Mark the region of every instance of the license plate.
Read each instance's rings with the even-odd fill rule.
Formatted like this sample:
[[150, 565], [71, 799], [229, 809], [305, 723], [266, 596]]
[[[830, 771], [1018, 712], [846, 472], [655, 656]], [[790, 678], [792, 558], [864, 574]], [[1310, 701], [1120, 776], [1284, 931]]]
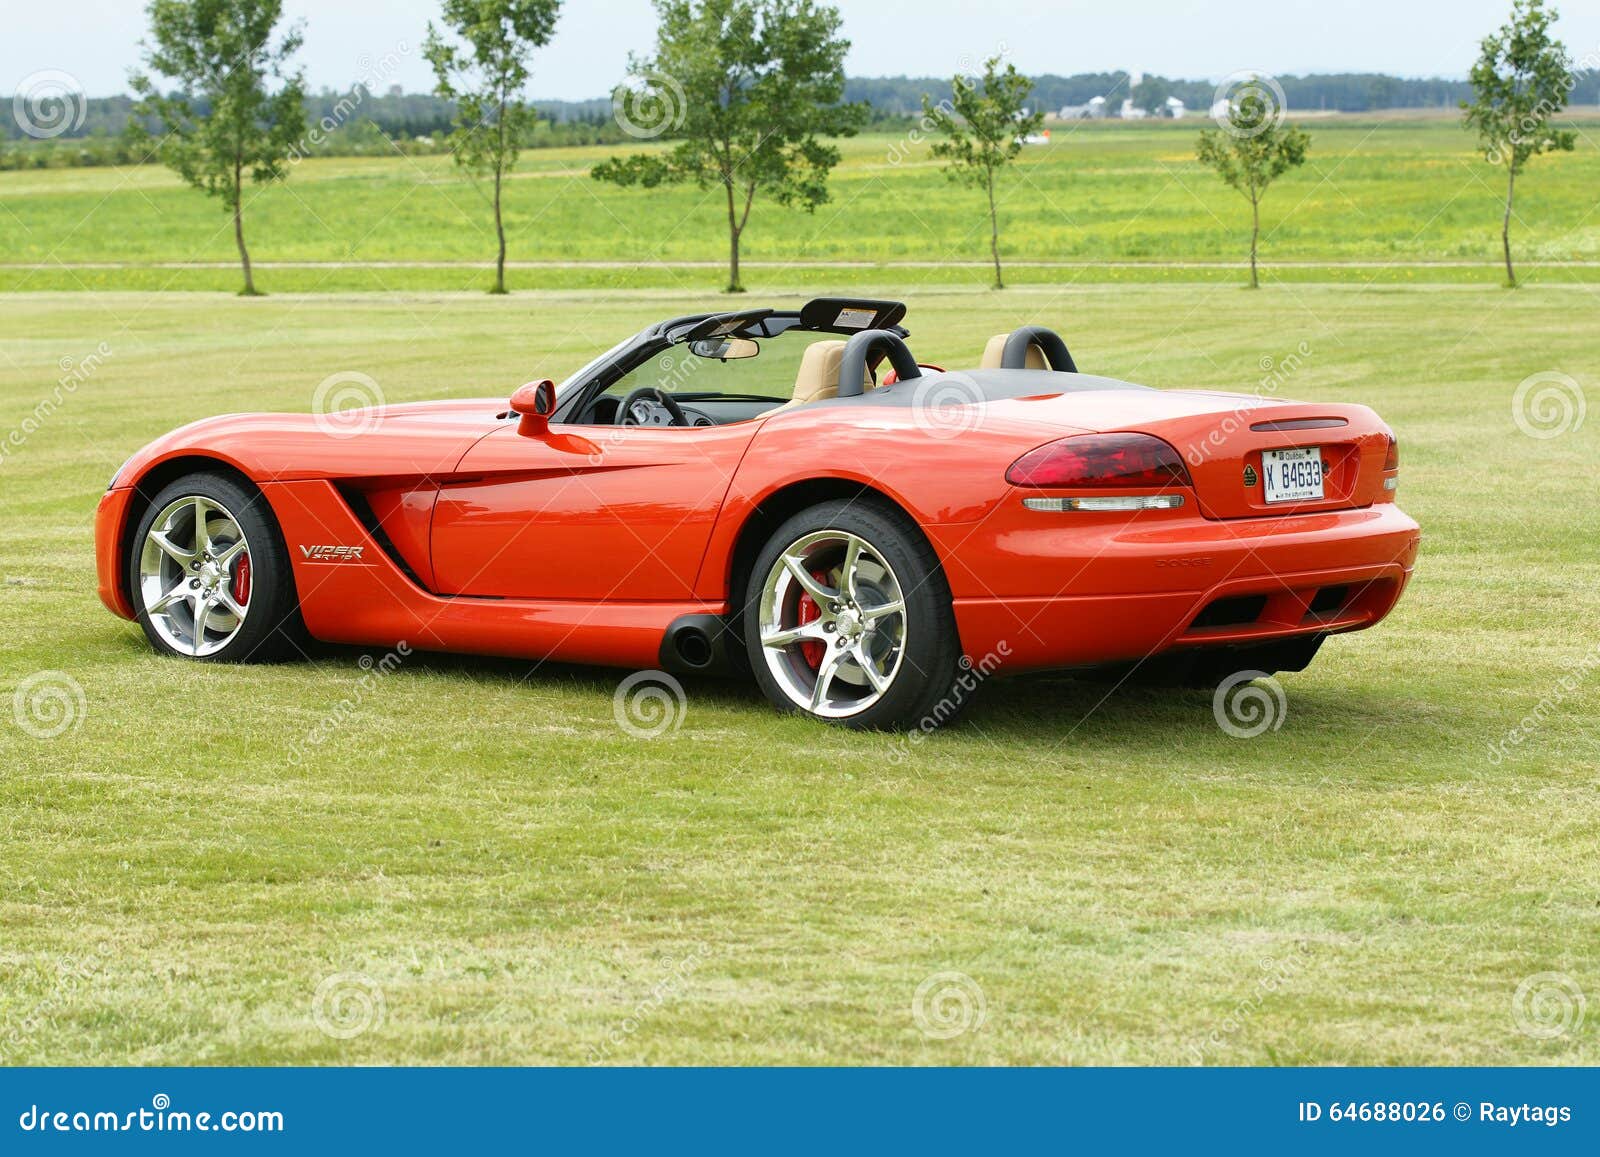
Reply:
[[1265, 503], [1297, 502], [1324, 498], [1322, 451], [1320, 447], [1301, 447], [1289, 449], [1262, 451], [1262, 467]]

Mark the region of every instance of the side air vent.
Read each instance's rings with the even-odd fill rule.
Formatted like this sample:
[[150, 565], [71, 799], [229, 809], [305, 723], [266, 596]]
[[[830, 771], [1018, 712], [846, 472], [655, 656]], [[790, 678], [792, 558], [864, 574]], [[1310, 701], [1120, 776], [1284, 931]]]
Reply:
[[339, 492], [349, 506], [352, 513], [382, 551], [402, 572], [411, 582], [424, 589], [428, 588], [395, 545], [376, 514], [367, 496], [360, 491], [350, 487], [339, 487]]

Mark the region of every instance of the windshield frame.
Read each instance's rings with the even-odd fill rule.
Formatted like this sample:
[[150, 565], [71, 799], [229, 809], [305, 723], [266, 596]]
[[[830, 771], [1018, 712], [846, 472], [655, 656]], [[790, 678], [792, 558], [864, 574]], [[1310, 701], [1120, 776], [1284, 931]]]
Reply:
[[[801, 310], [779, 310], [761, 308], [690, 315], [663, 320], [619, 342], [564, 379], [557, 387], [557, 405], [551, 419], [553, 424], [570, 424], [605, 390], [646, 361], [677, 345], [710, 335], [747, 337], [752, 339], [775, 338], [793, 329], [816, 333], [848, 333], [818, 325], [803, 325], [803, 315], [825, 299], [818, 299]], [[905, 307], [897, 303], [875, 303], [895, 309], [890, 316], [903, 316]], [[884, 327], [904, 338], [910, 332], [897, 323]]]

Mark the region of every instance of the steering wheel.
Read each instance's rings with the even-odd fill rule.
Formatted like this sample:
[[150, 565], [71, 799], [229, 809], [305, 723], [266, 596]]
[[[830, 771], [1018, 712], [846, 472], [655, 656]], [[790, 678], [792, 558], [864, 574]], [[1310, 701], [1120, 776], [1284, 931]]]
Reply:
[[669, 416], [667, 425], [686, 427], [691, 424], [680, 405], [670, 394], [656, 386], [642, 386], [631, 391], [618, 407], [614, 421], [615, 425], [654, 425], [658, 423], [641, 420], [642, 415], [634, 413], [635, 404], [647, 396], [652, 397]]

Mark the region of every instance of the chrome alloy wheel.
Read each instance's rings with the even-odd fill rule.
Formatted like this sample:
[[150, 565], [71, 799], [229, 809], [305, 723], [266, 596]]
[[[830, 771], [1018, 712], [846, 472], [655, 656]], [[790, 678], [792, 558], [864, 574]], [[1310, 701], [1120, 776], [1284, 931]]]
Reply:
[[772, 565], [761, 592], [758, 623], [762, 652], [772, 676], [793, 704], [818, 716], [843, 719], [874, 705], [892, 685], [904, 658], [907, 630], [904, 593], [888, 562], [864, 539], [848, 532], [830, 529], [809, 533], [791, 544]]
[[167, 505], [155, 519], [144, 541], [140, 558], [140, 586], [143, 606], [156, 633], [175, 650], [197, 658], [212, 655], [226, 647], [240, 631], [249, 610], [250, 558], [249, 545], [235, 516], [214, 499], [189, 495]]

